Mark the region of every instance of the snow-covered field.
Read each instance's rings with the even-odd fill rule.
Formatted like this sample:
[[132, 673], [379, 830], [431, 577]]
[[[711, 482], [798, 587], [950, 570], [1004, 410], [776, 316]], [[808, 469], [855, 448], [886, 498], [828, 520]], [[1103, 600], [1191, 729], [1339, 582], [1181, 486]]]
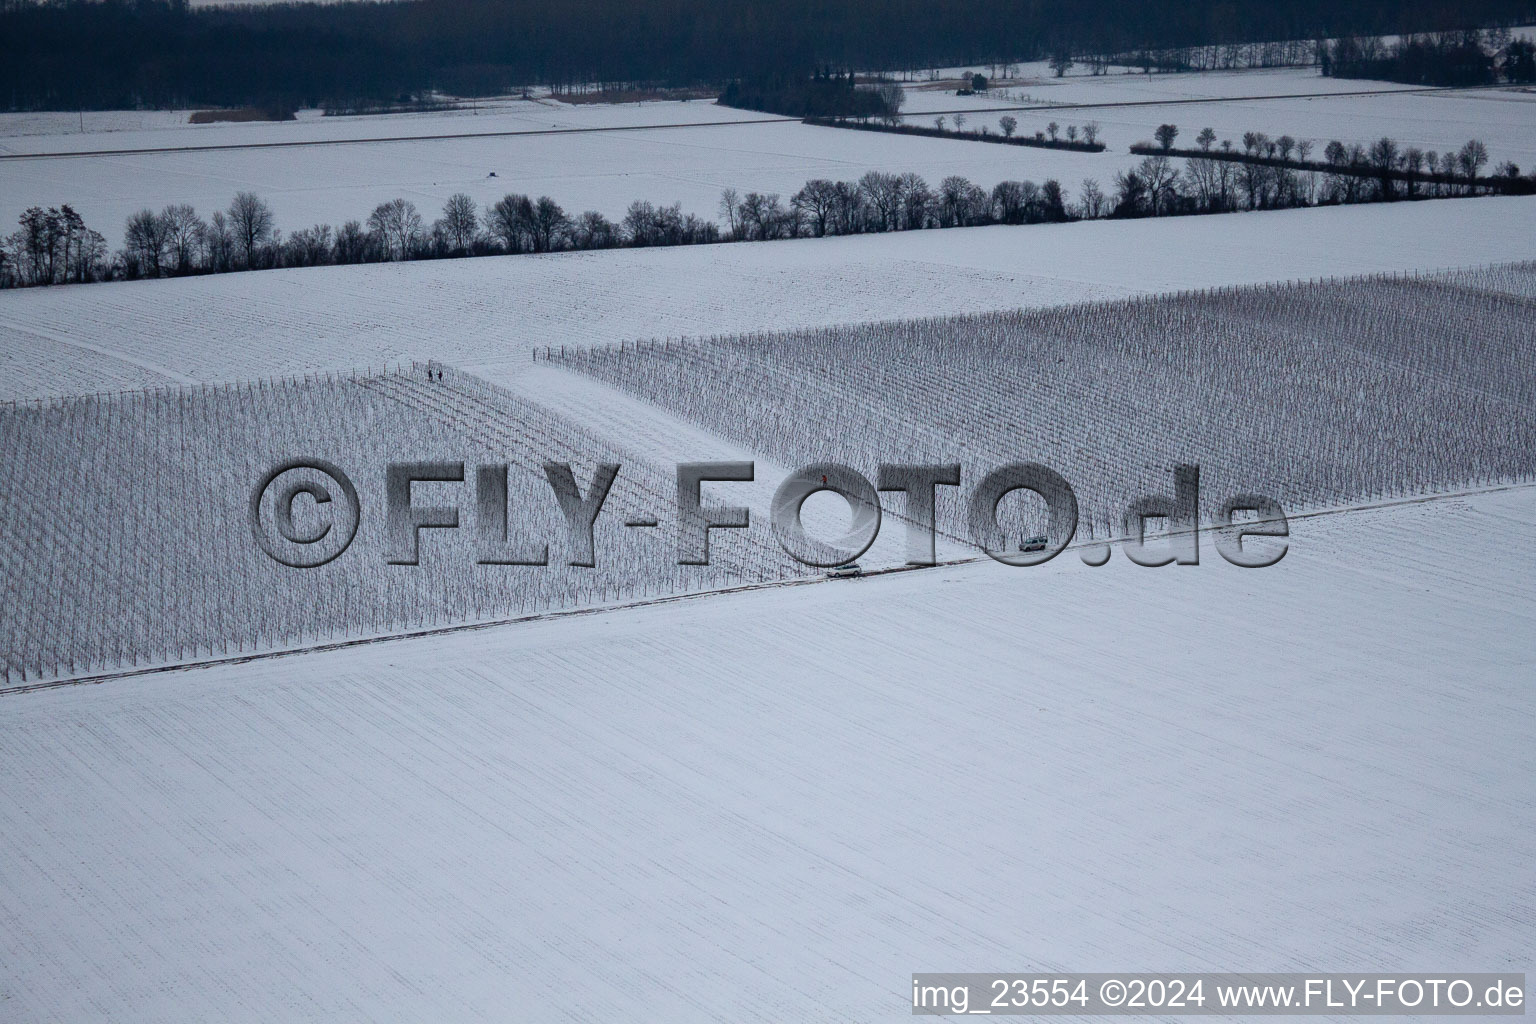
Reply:
[[226, 381], [433, 358], [509, 383], [528, 365], [532, 347], [811, 326], [1048, 305], [1161, 291], [1522, 260], [1536, 257], [1531, 229], [1536, 198], [1482, 198], [1155, 220], [962, 229], [792, 241], [306, 269], [15, 291], [0, 296], [0, 400], [129, 388], [154, 383]]
[[[977, 108], [1009, 106], [1025, 98], [1031, 103], [1080, 105], [1008, 112], [1017, 120], [1019, 134], [1032, 135], [1057, 122], [1063, 134], [1068, 126], [1096, 122], [1109, 151], [1099, 157], [1123, 156], [1128, 145], [1152, 141], [1157, 126], [1170, 122], [1182, 129], [1178, 145], [1192, 147], [1199, 130], [1209, 127], [1241, 151], [1243, 134], [1251, 131], [1312, 142], [1316, 160], [1329, 140], [1366, 146], [1384, 136], [1394, 138], [1402, 148], [1453, 152], [1474, 137], [1486, 143], [1493, 165], [1509, 160], [1526, 170], [1536, 165], [1536, 93], [1527, 88], [1500, 88], [1447, 92], [1414, 91], [1378, 82], [1321, 78], [1314, 69], [1152, 76], [1110, 76], [1016, 85], [984, 97], [961, 97], [937, 91], [910, 91], [905, 121], [932, 127], [936, 113], [946, 114], [946, 127], [954, 128], [954, 111], [968, 111], [965, 129], [999, 131], [1000, 112], [977, 112]], [[1268, 82], [1249, 93], [1238, 91], [1261, 75]]]
[[[676, 565], [677, 498], [671, 463], [721, 458], [717, 438], [781, 468], [836, 461], [874, 478], [879, 462], [958, 463], [968, 489], [994, 468], [1027, 456], [1065, 474], [1076, 492], [1080, 538], [1135, 535], [1121, 515], [1144, 495], [1168, 493], [1174, 464], [1199, 464], [1203, 497], [1191, 515], [1207, 523], [1234, 493], [1262, 493], [1295, 512], [1536, 476], [1529, 296], [1536, 291], [1536, 262], [1447, 279], [1374, 278], [778, 334], [756, 334], [676, 345], [575, 350], [551, 360], [608, 386], [562, 384], [549, 362], [524, 371], [510, 393], [448, 367], [418, 364], [401, 371], [26, 404], [0, 412], [10, 527], [0, 542], [0, 576], [12, 580], [12, 600], [0, 606], [0, 685], [249, 652], [812, 575], [773, 543], [764, 497], [787, 473], [762, 466], [754, 528], [717, 538], [706, 570]], [[251, 490], [274, 465], [293, 458], [328, 460], [356, 482], [356, 540], [343, 557], [298, 573], [251, 544]], [[385, 524], [385, 464], [446, 460], [462, 468], [419, 501], [458, 507], [461, 529], [421, 542], [421, 566], [407, 570]], [[622, 466], [596, 530], [596, 568], [578, 568], [546, 481], [547, 461], [573, 464], [584, 489], [599, 462]], [[525, 550], [542, 544], [548, 566], [484, 566], [476, 465], [508, 463], [501, 530]], [[1045, 526], [1020, 502], [997, 517], [1008, 537], [1034, 536]], [[939, 527], [947, 537], [970, 538], [959, 497], [943, 495]], [[902, 528], [894, 523], [874, 564], [900, 564]], [[636, 536], [624, 523], [647, 517], [660, 528]], [[299, 533], [339, 524], [335, 515], [304, 521]]]
[[[916, 172], [936, 183], [949, 174], [963, 174], [990, 189], [998, 180], [1059, 178], [1074, 190], [1084, 176], [1108, 182], [1117, 170], [1134, 162], [1130, 154], [1085, 154], [860, 132], [784, 122], [633, 131], [372, 143], [357, 145], [15, 160], [0, 160], [0, 223], [10, 224], [27, 205], [69, 203], [117, 245], [126, 218], [138, 209], [188, 201], [204, 215], [227, 207], [236, 190], [253, 190], [271, 202], [280, 228], [290, 231], [321, 223], [365, 220], [374, 206], [399, 196], [414, 202], [430, 222], [450, 195], [465, 191], [483, 207], [510, 192], [550, 195], [573, 214], [592, 208], [618, 221], [633, 200], [682, 204], [683, 211], [716, 220], [722, 190], [772, 192], [787, 198], [812, 178], [856, 179], [869, 170]], [[707, 118], [724, 109], [697, 103], [696, 109]], [[474, 130], [457, 123], [444, 131]]]
[[1509, 159], [1526, 171], [1536, 166], [1536, 93], [1528, 89], [1491, 89], [1462, 92], [1419, 93], [1383, 91], [1364, 96], [1316, 96], [1288, 99], [1270, 99], [1085, 110], [1058, 110], [1039, 115], [1019, 113], [1020, 130], [1037, 130], [1054, 119], [1063, 125], [1091, 120], [1100, 122], [1103, 137], [1115, 148], [1151, 141], [1158, 124], [1173, 123], [1182, 129], [1179, 144], [1191, 146], [1202, 127], [1212, 127], [1219, 139], [1230, 139], [1239, 150], [1244, 132], [1264, 132], [1274, 139], [1284, 135], [1314, 142], [1314, 159], [1319, 159], [1329, 139], [1366, 146], [1386, 135], [1402, 146], [1442, 152], [1457, 150], [1472, 138], [1486, 143], [1493, 166]]
[[774, 115], [719, 106], [709, 100], [640, 102], [613, 104], [566, 103], [545, 94], [528, 99], [460, 100], [456, 109], [386, 114], [327, 116], [315, 109], [300, 110], [293, 121], [188, 123], [191, 111], [0, 112], [0, 153], [17, 154], [302, 142], [320, 142], [460, 134], [545, 131], [553, 129], [603, 129], [660, 124], [719, 123], [770, 118]]
[[[760, 119], [771, 116], [717, 105], [709, 101], [646, 101], [618, 104], [566, 103], [541, 88], [530, 99], [512, 98], [457, 100], [458, 109], [425, 112], [324, 117], [320, 110], [302, 109], [292, 122], [219, 122], [195, 125], [188, 121], [193, 110], [55, 111], [0, 112], [0, 154], [369, 138], [463, 133]], [[1309, 67], [1145, 76], [1118, 73], [1095, 78], [1079, 70], [1057, 80], [1042, 63], [1020, 65], [1017, 76], [998, 80], [995, 91], [970, 97], [953, 96], [954, 84], [905, 80], [909, 109], [916, 111], [1024, 103], [1024, 94], [1048, 103], [1081, 103], [1276, 95], [1408, 89], [1395, 83], [1325, 78]]]
[[[469, 622], [809, 575], [776, 545], [766, 527], [716, 537], [707, 569], [677, 566], [675, 466], [652, 462], [622, 429], [603, 436], [583, 430], [552, 403], [520, 398], [449, 368], [419, 365], [391, 371], [219, 388], [173, 388], [103, 400], [88, 398], [0, 412], [0, 449], [8, 453], [0, 485], [6, 497], [6, 530], [0, 537], [0, 577], [11, 581], [0, 611], [0, 685], [216, 657]], [[335, 561], [303, 570], [278, 563], [253, 542], [248, 509], [253, 489], [273, 467], [292, 459], [325, 459], [355, 482], [355, 539]], [[391, 565], [403, 551], [386, 526], [385, 465], [405, 461], [462, 463], [459, 482], [417, 486], [416, 502], [441, 501], [460, 509], [461, 529], [425, 535], [418, 566]], [[595, 567], [571, 568], [583, 558], [571, 545], [544, 468], [549, 461], [571, 464], [576, 487], [587, 493], [598, 462], [619, 465], [594, 530]], [[479, 465], [506, 465], [500, 542], [492, 555], [479, 535]], [[293, 510], [299, 533], [345, 532], [344, 520], [301, 501]], [[336, 480], [306, 472], [283, 480], [314, 479], [330, 501], [345, 502]], [[547, 565], [477, 565], [482, 557], [527, 559], [541, 545]], [[637, 532], [623, 524], [642, 517], [660, 517], [664, 528]], [[263, 503], [269, 538], [277, 491]], [[707, 446], [690, 453], [693, 460], [715, 455]], [[707, 485], [705, 502], [719, 500]]]
[[1420, 964], [1527, 970], [1531, 949], [1536, 696], [1532, 689], [1536, 500], [1524, 490], [1293, 523], [1292, 551], [1273, 569], [1086, 567], [1074, 559], [1031, 570], [969, 565], [0, 698], [0, 1015], [9, 1020], [896, 1020], [908, 1017], [909, 973], [917, 970], [1378, 969]]
[[1086, 64], [1077, 64], [1062, 77], [1055, 77], [1045, 61], [1019, 64], [1013, 76], [992, 78], [988, 92], [967, 97], [954, 95], [962, 72], [991, 73], [988, 64], [939, 70], [942, 82], [927, 82], [922, 74], [911, 79], [897, 78], [907, 92], [907, 104], [914, 110], [929, 110], [941, 100], [961, 108], [1019, 103], [1080, 104], [1208, 99], [1213, 100], [1253, 97], [1408, 90], [1415, 87], [1392, 82], [1324, 77], [1316, 67], [1258, 68], [1192, 72], [1145, 74], [1138, 69], [1113, 66], [1103, 75], [1093, 75]]
[[[756, 588], [596, 611], [592, 607], [725, 581], [609, 579], [527, 607], [581, 611], [488, 628], [0, 695], [0, 1021], [301, 1020], [864, 1021], [905, 1019], [914, 970], [1528, 970], [1536, 911], [1536, 745], [1536, 484], [1522, 483], [1422, 493], [1295, 517], [1279, 564], [1240, 571], [1204, 543], [1202, 565], [1141, 569], [1118, 551], [1099, 569], [1069, 551], [1042, 568], [1010, 569], [985, 559], [848, 581], [784, 577], [740, 531], [716, 539]], [[323, 453], [509, 460], [534, 491], [543, 456], [570, 457], [581, 483], [604, 453], [642, 471], [639, 493], [614, 489], [625, 514], [662, 499], [674, 461], [753, 458], [759, 479], [712, 495], [749, 505], [761, 529], [772, 489], [799, 453], [763, 427], [709, 420], [529, 355], [532, 349], [956, 315], [1269, 282], [1536, 260], [1536, 198], [1498, 198], [264, 272], [0, 292], [0, 397], [3, 407], [0, 651], [58, 652], [84, 651], [97, 671], [128, 643], [157, 639], [156, 662], [240, 652], [520, 613], [525, 595], [310, 580], [299, 602], [241, 560], [255, 555], [240, 512], [262, 459]], [[435, 114], [190, 127], [181, 113], [51, 114], [0, 116], [0, 227], [28, 204], [71, 202], [115, 243], [129, 211], [188, 200], [206, 214], [246, 187], [272, 200], [284, 230], [355, 217], [400, 194], [433, 216], [448, 193], [547, 192], [573, 211], [660, 200], [712, 217], [721, 188], [793, 192], [808, 177], [854, 178], [870, 169], [1107, 184], [1158, 122], [1217, 129], [1445, 148], [1481, 136], [1495, 158], [1536, 165], [1536, 96], [1507, 91], [1437, 96], [1289, 71], [1051, 79], [1029, 67], [1004, 89], [1039, 101], [1212, 103], [1018, 114], [1022, 130], [1098, 120], [1111, 150], [1098, 156], [767, 123], [430, 141], [419, 136], [755, 119], [705, 102], [606, 106], [511, 100]], [[1279, 428], [1247, 437], [1255, 453], [1329, 461], [1387, 421], [1413, 466], [1512, 454], [1522, 460], [1530, 384], [1519, 320], [1529, 274], [1466, 306], [1450, 334], [1491, 351], [1349, 346], [1384, 333], [1377, 305], [1262, 309], [1228, 347], [1187, 365], [1282, 364], [1308, 343], [1321, 389], [1352, 382], [1319, 417], [1290, 407], [1320, 389], [1281, 371], [1269, 396]], [[363, 379], [30, 405], [25, 399], [356, 369]], [[1120, 364], [1126, 424], [1157, 424], [1172, 408], [1155, 350], [1143, 373]], [[20, 160], [3, 154], [219, 145], [364, 138], [355, 145]], [[478, 374], [505, 391], [421, 377], [382, 368], [430, 357]], [[1416, 373], [1435, 400], [1411, 405], [1366, 383]], [[1013, 418], [979, 385], [954, 437], [981, 449], [966, 413]], [[1001, 103], [912, 88], [909, 110]], [[867, 566], [899, 563], [902, 526], [888, 519]], [[1418, 282], [1408, 330], [1447, 319]], [[840, 519], [840, 503], [811, 501], [812, 532]], [[790, 417], [799, 398], [761, 386], [755, 396]], [[381, 522], [362, 526], [357, 556], [378, 556]], [[1225, 414], [1215, 385], [1201, 396], [1211, 423]], [[1333, 314], [1351, 335], [1328, 357]], [[975, 554], [941, 536], [940, 559]], [[1222, 312], [1224, 332], [1254, 311]]]
[[[308, 112], [296, 122], [186, 125], [184, 112], [0, 114], [0, 154], [69, 153], [346, 140], [355, 145], [0, 159], [0, 224], [10, 224], [26, 206], [70, 203], [115, 245], [129, 214], [185, 201], [205, 215], [227, 206], [236, 190], [253, 190], [270, 200], [284, 231], [366, 217], [376, 204], [401, 196], [436, 217], [447, 197], [462, 190], [484, 205], [511, 191], [551, 195], [572, 213], [592, 208], [617, 219], [633, 200], [683, 204], [684, 211], [714, 218], [723, 188], [790, 195], [811, 178], [853, 179], [869, 170], [914, 171], [935, 182], [950, 174], [963, 174], [989, 189], [1000, 180], [1058, 178], [1074, 196], [1084, 177], [1108, 186], [1117, 172], [1137, 162], [1126, 147], [1149, 138], [1164, 120], [1183, 126], [1187, 143], [1205, 125], [1236, 142], [1249, 130], [1313, 140], [1368, 144], [1385, 134], [1425, 149], [1456, 149], [1474, 136], [1485, 140], [1493, 160], [1536, 166], [1536, 94], [1511, 89], [1451, 94], [1410, 93], [1386, 83], [1324, 79], [1308, 68], [1192, 75], [1118, 75], [1016, 80], [991, 97], [962, 97], [912, 86], [907, 106], [911, 120], [929, 125], [935, 113], [1010, 104], [1027, 95], [1031, 100], [1088, 104], [1207, 99], [1207, 103], [1013, 112], [1023, 133], [1097, 120], [1107, 152], [1090, 154], [846, 131], [794, 123], [732, 124], [766, 116], [699, 101], [570, 105], [548, 99], [502, 100], [436, 113], [327, 118]], [[596, 132], [561, 130], [697, 123], [708, 126]], [[997, 124], [995, 114], [970, 114], [969, 128]], [[1232, 101], [1235, 96], [1293, 95], [1301, 98]], [[425, 139], [444, 134], [485, 134], [487, 138]], [[496, 137], [496, 132], [557, 133]], [[1373, 95], [1328, 95], [1378, 89]]]
[[[964, 484], [1021, 457], [1044, 463], [1071, 481], [1081, 522], [1097, 525], [1099, 537], [1127, 535], [1122, 513], [1143, 495], [1169, 493], [1174, 464], [1200, 465], [1204, 521], [1233, 493], [1261, 493], [1293, 510], [1335, 506], [1377, 493], [1419, 493], [1485, 481], [1536, 478], [1536, 339], [1530, 323], [1536, 262], [1443, 278], [1357, 278], [1021, 311], [703, 339], [685, 345], [572, 349], [556, 361], [738, 443], [754, 445], [786, 466], [826, 461], [852, 466], [872, 479], [881, 462], [959, 463]], [[957, 500], [939, 516], [952, 535], [969, 536], [963, 502]], [[999, 514], [1006, 536], [1032, 536], [1044, 525]]]

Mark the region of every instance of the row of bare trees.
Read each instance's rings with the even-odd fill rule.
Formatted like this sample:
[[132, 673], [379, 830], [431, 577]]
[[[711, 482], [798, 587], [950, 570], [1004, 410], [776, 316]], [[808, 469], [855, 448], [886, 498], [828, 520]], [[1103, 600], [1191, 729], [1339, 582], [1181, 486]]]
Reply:
[[[1237, 146], [1229, 139], [1217, 144], [1215, 131], [1205, 127], [1196, 137], [1196, 149], [1175, 149], [1179, 128], [1166, 123], [1156, 130], [1157, 148], [1142, 144], [1132, 150], [1150, 154], [1138, 167], [1117, 176], [1114, 216], [1143, 216], [1169, 213], [1269, 209], [1326, 204], [1357, 203], [1536, 191], [1536, 178], [1520, 178], [1520, 169], [1509, 161], [1498, 166], [1489, 178], [1482, 175], [1490, 159], [1486, 145], [1475, 138], [1458, 149], [1442, 152], [1401, 145], [1386, 136], [1368, 146], [1331, 141], [1322, 148], [1321, 159], [1314, 159], [1314, 142], [1285, 135], [1274, 138], [1260, 132], [1245, 132]], [[1182, 171], [1172, 162], [1181, 156], [1185, 160]]]
[[463, 192], [448, 198], [440, 217], [428, 224], [413, 202], [400, 198], [379, 204], [365, 221], [352, 220], [335, 229], [324, 223], [281, 236], [269, 203], [244, 191], [206, 221], [188, 204], [171, 204], [158, 213], [144, 209], [128, 218], [123, 249], [110, 257], [104, 240], [69, 206], [28, 209], [0, 252], [0, 287], [227, 272], [238, 270], [644, 246], [669, 246], [1004, 224], [1051, 223], [1082, 219], [1160, 216], [1471, 195], [1536, 185], [1507, 162], [1490, 178], [1479, 177], [1489, 158], [1485, 144], [1473, 139], [1457, 150], [1436, 153], [1383, 138], [1368, 147], [1331, 141], [1314, 161], [1312, 141], [1248, 131], [1238, 146], [1205, 127], [1196, 138], [1197, 149], [1175, 149], [1178, 127], [1165, 123], [1155, 133], [1159, 147], [1135, 167], [1117, 174], [1108, 193], [1093, 178], [1083, 179], [1074, 202], [1060, 182], [1000, 181], [990, 191], [959, 175], [947, 176], [934, 187], [918, 174], [869, 171], [857, 180], [812, 179], [786, 201], [777, 193], [723, 191], [720, 224], [682, 211], [681, 206], [635, 201], [617, 223], [594, 210], [572, 217], [553, 198], [508, 194], [482, 210]]
[[275, 217], [269, 204], [252, 192], [238, 192], [226, 211], [215, 211], [206, 223], [190, 204], [170, 204], [159, 213], [146, 208], [130, 216], [125, 225], [124, 246], [110, 271], [114, 275], [128, 278], [168, 276], [258, 268], [273, 265], [273, 244], [276, 240]]
[[258, 269], [637, 246], [698, 244], [720, 240], [718, 225], [682, 211], [680, 204], [662, 205], [637, 200], [618, 223], [593, 210], [571, 217], [553, 198], [509, 194], [480, 211], [472, 197], [459, 192], [448, 199], [439, 218], [428, 224], [414, 203], [400, 197], [378, 205], [365, 220], [350, 220], [336, 228], [322, 223], [284, 235], [277, 229], [274, 211], [264, 199], [251, 192], [238, 192], [227, 209], [216, 211], [205, 220], [190, 204], [170, 204], [159, 212], [143, 208], [126, 219], [123, 247], [113, 255], [101, 233], [86, 229], [79, 215], [67, 204], [57, 209], [30, 208], [0, 250], [0, 288], [109, 280], [164, 277]]
[[747, 241], [970, 226], [998, 223], [1016, 224], [1065, 221], [1074, 217], [1061, 184], [1053, 178], [1040, 185], [1027, 181], [1003, 181], [989, 191], [958, 174], [945, 177], [935, 189], [919, 174], [870, 171], [856, 181], [810, 180], [785, 204], [777, 194], [748, 193], [743, 197], [729, 189], [723, 194], [721, 205], [727, 238]]

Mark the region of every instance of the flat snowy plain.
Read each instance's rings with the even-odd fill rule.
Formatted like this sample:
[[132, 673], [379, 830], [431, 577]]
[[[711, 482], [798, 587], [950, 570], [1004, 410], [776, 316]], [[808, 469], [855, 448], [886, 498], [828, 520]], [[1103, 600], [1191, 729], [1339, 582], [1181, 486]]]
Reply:
[[1294, 522], [1291, 552], [1271, 570], [1237, 571], [1210, 553], [1197, 568], [1086, 567], [1069, 553], [1045, 568], [1009, 569], [989, 562], [755, 593], [0, 698], [0, 1016], [13, 1020], [904, 1020], [910, 972], [921, 970], [1406, 969], [1402, 964], [1522, 971], [1532, 955], [1536, 747], [1533, 490], [1526, 489]]

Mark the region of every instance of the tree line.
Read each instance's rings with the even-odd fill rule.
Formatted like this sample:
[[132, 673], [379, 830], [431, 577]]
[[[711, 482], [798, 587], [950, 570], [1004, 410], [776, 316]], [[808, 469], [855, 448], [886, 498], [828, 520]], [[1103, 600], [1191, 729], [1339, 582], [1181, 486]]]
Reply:
[[0, 288], [178, 276], [248, 270], [640, 246], [670, 246], [714, 242], [722, 238], [718, 224], [681, 211], [681, 204], [661, 205], [636, 200], [617, 223], [594, 210], [571, 216], [553, 198], [509, 194], [481, 211], [470, 196], [460, 193], [449, 198], [439, 217], [428, 223], [414, 203], [400, 197], [378, 205], [365, 220], [350, 220], [337, 227], [323, 223], [282, 235], [270, 203], [253, 192], [237, 192], [227, 209], [214, 211], [206, 220], [189, 204], [169, 204], [160, 212], [143, 209], [126, 218], [123, 247], [113, 254], [100, 233], [89, 229], [68, 204], [56, 209], [30, 208], [19, 217], [19, 227], [0, 245]]
[[1008, 114], [999, 118], [996, 135], [990, 125], [981, 122], [967, 132], [970, 115], [958, 111], [952, 117], [941, 115], [934, 117], [932, 128], [904, 122], [895, 114], [882, 116], [878, 122], [837, 117], [806, 117], [806, 123], [820, 126], [995, 143], [1084, 152], [1101, 152], [1107, 147], [1099, 139], [1100, 127], [1097, 122], [1090, 122], [1080, 127], [1071, 123], [1064, 128], [1054, 120], [1032, 134], [1018, 135], [1018, 119]]
[[1060, 181], [1002, 181], [989, 190], [960, 175], [947, 176], [935, 186], [916, 173], [868, 172], [856, 180], [812, 179], [786, 200], [777, 193], [723, 191], [718, 222], [682, 212], [681, 205], [634, 201], [617, 222], [594, 210], [571, 216], [552, 197], [510, 193], [481, 210], [468, 194], [454, 194], [431, 223], [404, 197], [379, 204], [366, 219], [319, 225], [281, 235], [271, 205], [252, 192], [238, 192], [228, 207], [205, 219], [188, 203], [138, 211], [125, 223], [123, 248], [114, 253], [70, 206], [28, 209], [0, 249], [0, 288], [267, 269], [598, 249], [757, 241], [1002, 224], [1010, 225], [1210, 213], [1477, 195], [1495, 191], [1497, 182], [1520, 182], [1536, 192], [1536, 175], [1519, 179], [1519, 168], [1507, 162], [1485, 179], [1488, 151], [1478, 139], [1442, 153], [1403, 146], [1386, 137], [1367, 147], [1330, 141], [1314, 162], [1312, 141], [1248, 131], [1241, 138], [1241, 149], [1207, 127], [1197, 135], [1197, 149], [1174, 149], [1179, 128], [1167, 123], [1155, 133], [1160, 149], [1115, 177], [1106, 189], [1093, 177], [1082, 180], [1074, 201]]
[[894, 122], [905, 100], [905, 91], [895, 82], [881, 82], [871, 87], [857, 87], [854, 74], [820, 68], [811, 76], [780, 74], [729, 83], [717, 100], [722, 105], [803, 118], [872, 117]]
[[[1324, 202], [1356, 202], [1363, 193], [1383, 201], [1488, 194], [1536, 195], [1536, 173], [1522, 178], [1518, 165], [1505, 160], [1487, 177], [1482, 174], [1490, 159], [1484, 142], [1474, 139], [1457, 148], [1439, 152], [1414, 146], [1402, 147], [1391, 137], [1383, 137], [1368, 146], [1331, 141], [1322, 150], [1320, 159], [1312, 159], [1313, 142], [1284, 135], [1274, 138], [1259, 132], [1244, 133], [1240, 150], [1229, 139], [1214, 147], [1215, 132], [1207, 127], [1196, 137], [1197, 148], [1174, 148], [1178, 127], [1167, 123], [1156, 129], [1157, 147], [1144, 142], [1130, 147], [1134, 153], [1187, 158], [1186, 174], [1206, 182], [1252, 183], [1241, 187], [1251, 209], [1260, 208], [1255, 199], [1292, 193], [1291, 183], [1322, 181]], [[1224, 198], [1237, 190], [1236, 186], [1219, 192]], [[1211, 208], [1230, 208], [1224, 199]]]
[[1513, 38], [1507, 30], [1497, 29], [1486, 31], [1456, 31], [1407, 36], [1389, 44], [1378, 37], [1341, 38], [1319, 48], [1322, 74], [1340, 78], [1384, 80], [1430, 86], [1474, 86], [1500, 83], [1525, 84], [1536, 82], [1536, 46], [1529, 38]]
[[733, 0], [585, 0], [577, 5], [560, 0], [444, 0], [191, 6], [183, 0], [0, 0], [0, 103], [11, 109], [325, 105], [398, 102], [434, 90], [465, 96], [501, 93], [517, 86], [591, 83], [724, 86], [765, 76], [809, 76], [818, 67], [894, 70], [1036, 59], [1058, 54], [1150, 52], [1170, 48], [1455, 29], [1530, 20], [1532, 0], [1379, 0], [1341, 5], [1333, 0], [1274, 0], [1260, 5], [1217, 0], [1082, 0], [1068, 5], [1041, 0]]

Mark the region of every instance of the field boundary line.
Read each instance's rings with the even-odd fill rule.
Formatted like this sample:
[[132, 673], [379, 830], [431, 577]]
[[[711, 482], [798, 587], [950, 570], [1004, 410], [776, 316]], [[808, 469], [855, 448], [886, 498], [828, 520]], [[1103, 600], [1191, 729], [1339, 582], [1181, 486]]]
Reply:
[[[382, 643], [490, 629], [523, 623], [572, 618], [762, 590], [834, 582], [822, 574], [744, 584], [708, 590], [654, 597], [613, 604], [543, 612], [493, 620], [455, 624], [375, 636], [323, 642], [302, 646], [44, 681], [0, 688], [0, 696], [16, 695], [66, 687], [99, 684], [115, 680], [177, 672], [183, 672], [334, 651]], [[1289, 513], [1286, 521], [1324, 518], [1534, 488], [1536, 481], [1520, 481], [1431, 494], [1381, 499], [1365, 503]], [[865, 572], [865, 578], [978, 563], [989, 558], [985, 553], [936, 563], [931, 566], [902, 565]], [[1124, 543], [1126, 537], [1075, 541], [1062, 551]], [[1193, 532], [1210, 534], [1220, 529], [1212, 524], [1197, 527]], [[1177, 535], [1185, 531], [1171, 531], [1158, 537]]]
[[[296, 140], [94, 150], [23, 153], [0, 153], [0, 161], [131, 156], [245, 150], [505, 138], [524, 136], [541, 136], [790, 123], [803, 123], [806, 119], [787, 115], [733, 120], [632, 125], [592, 126], [357, 138]], [[905, 112], [898, 114], [901, 118], [1056, 110], [1088, 110], [1196, 104], [1214, 104], [1299, 99], [1308, 99], [1499, 90], [1499, 85], [1424, 87], [1242, 96], [1020, 105]]]

